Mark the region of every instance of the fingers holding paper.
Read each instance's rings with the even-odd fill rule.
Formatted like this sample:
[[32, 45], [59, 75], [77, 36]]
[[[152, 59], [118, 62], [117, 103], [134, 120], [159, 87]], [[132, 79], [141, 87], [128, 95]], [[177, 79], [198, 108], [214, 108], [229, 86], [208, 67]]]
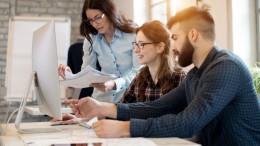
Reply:
[[115, 81], [111, 80], [108, 81], [104, 83], [91, 83], [90, 86], [96, 88], [102, 92], [107, 92], [111, 90], [115, 90], [116, 89], [116, 85]]
[[91, 83], [90, 86], [95, 88], [99, 90], [104, 93], [105, 92], [106, 92], [104, 83]]
[[60, 64], [58, 68], [58, 72], [60, 76], [64, 79], [66, 79], [66, 75], [65, 74], [66, 70], [68, 72], [72, 72], [70, 68], [71, 67], [65, 66], [62, 64]]

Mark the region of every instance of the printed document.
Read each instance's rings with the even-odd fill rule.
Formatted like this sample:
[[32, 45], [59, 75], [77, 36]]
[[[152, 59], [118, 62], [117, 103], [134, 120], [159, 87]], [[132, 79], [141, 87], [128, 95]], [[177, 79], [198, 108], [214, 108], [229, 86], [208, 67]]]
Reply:
[[84, 67], [81, 71], [76, 74], [71, 74], [73, 73], [65, 70], [65, 72], [66, 80], [61, 80], [60, 83], [62, 85], [70, 87], [78, 88], [82, 88], [89, 87], [91, 83], [103, 83], [109, 80], [116, 78], [116, 75], [112, 74], [108, 74], [100, 72], [101, 71], [96, 70], [90, 66]]

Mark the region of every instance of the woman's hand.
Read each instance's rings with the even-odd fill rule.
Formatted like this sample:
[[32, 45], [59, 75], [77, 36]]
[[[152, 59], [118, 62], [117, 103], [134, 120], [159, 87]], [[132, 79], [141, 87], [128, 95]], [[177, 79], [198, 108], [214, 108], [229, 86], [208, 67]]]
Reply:
[[104, 83], [92, 83], [91, 82], [90, 87], [93, 87], [104, 93], [106, 92]]
[[70, 68], [70, 67], [62, 65], [61, 63], [58, 68], [58, 72], [61, 77], [65, 80], [66, 78], [65, 74], [65, 70], [69, 72], [72, 72]]
[[116, 89], [116, 85], [115, 81], [111, 80], [108, 81], [104, 83], [91, 83], [90, 86], [96, 88], [102, 92], [105, 92], [103, 93], [110, 91], [111, 90], [115, 90]]

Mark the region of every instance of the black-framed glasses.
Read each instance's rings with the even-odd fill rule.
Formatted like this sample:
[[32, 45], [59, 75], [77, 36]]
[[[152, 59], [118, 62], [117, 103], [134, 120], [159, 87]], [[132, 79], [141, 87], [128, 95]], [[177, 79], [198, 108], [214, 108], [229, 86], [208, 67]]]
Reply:
[[93, 25], [94, 22], [99, 24], [100, 23], [104, 22], [103, 21], [103, 17], [106, 15], [104, 14], [96, 16], [95, 15], [94, 19], [86, 19], [83, 21], [89, 25]]
[[132, 44], [134, 47], [138, 47], [139, 49], [143, 49], [145, 45], [150, 44], [157, 44], [152, 42], [151, 43], [137, 42], [132, 42]]

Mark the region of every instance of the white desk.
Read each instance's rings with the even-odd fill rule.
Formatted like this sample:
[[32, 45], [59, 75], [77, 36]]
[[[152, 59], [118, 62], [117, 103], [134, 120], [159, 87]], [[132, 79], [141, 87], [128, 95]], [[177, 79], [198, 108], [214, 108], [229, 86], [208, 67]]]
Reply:
[[[36, 143], [38, 139], [39, 140], [45, 140], [51, 139], [57, 141], [63, 139], [69, 139], [79, 131], [89, 131], [93, 133], [93, 131], [77, 125], [73, 125], [53, 126], [56, 128], [61, 132], [47, 133], [21, 134], [15, 129], [14, 124], [9, 124], [5, 135], [1, 137], [1, 141], [3, 145], [4, 146], [26, 146], [25, 142], [29, 139], [34, 139]], [[178, 138], [149, 138], [144, 140], [146, 140], [153, 141], [156, 145], [161, 146], [183, 146], [181, 145], [190, 146], [199, 146], [199, 144], [196, 144], [186, 140]], [[29, 128], [27, 127], [34, 128], [46, 128], [50, 127], [48, 122], [36, 122], [32, 123], [24, 123], [20, 126], [23, 128]], [[85, 141], [93, 138], [94, 137], [89, 137], [89, 138], [84, 135], [79, 134], [78, 137], [82, 136], [81, 139]], [[106, 141], [117, 140], [122, 140], [120, 139], [109, 139], [95, 138], [93, 139]], [[129, 140], [133, 140], [133, 138], [126, 138]], [[144, 139], [142, 138], [137, 138], [137, 140]], [[42, 146], [48, 146], [45, 144], [43, 145], [39, 145]], [[28, 144], [28, 146], [33, 146], [33, 144], [31, 145]], [[2, 125], [3, 127], [6, 125]]]

